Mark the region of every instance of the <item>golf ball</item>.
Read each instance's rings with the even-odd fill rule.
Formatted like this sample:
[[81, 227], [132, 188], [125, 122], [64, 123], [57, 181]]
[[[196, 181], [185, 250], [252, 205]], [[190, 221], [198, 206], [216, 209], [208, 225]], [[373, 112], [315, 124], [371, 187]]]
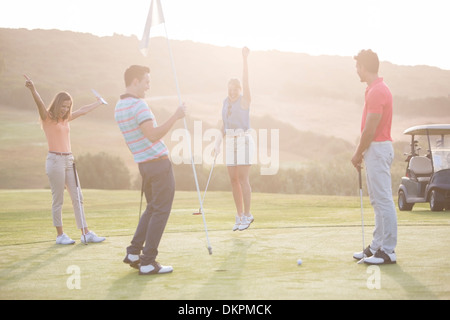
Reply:
[[297, 262], [298, 265], [302, 265], [302, 260], [300, 259], [298, 259]]

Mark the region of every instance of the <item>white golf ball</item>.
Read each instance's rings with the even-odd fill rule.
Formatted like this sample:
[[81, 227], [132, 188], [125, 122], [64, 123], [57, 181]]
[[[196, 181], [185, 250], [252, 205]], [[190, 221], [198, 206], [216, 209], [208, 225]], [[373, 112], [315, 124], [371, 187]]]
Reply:
[[298, 265], [302, 265], [302, 260], [300, 259], [298, 259], [297, 262]]

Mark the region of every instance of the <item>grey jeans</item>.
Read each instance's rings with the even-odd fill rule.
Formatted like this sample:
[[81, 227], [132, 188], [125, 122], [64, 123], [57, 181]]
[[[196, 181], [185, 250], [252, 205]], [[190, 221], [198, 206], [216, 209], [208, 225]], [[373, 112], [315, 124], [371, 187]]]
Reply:
[[146, 209], [142, 215], [130, 245], [127, 249], [128, 254], [138, 255], [142, 252], [140, 259], [143, 266], [154, 263], [158, 253], [158, 248], [171, 211], [173, 201], [175, 192], [175, 181], [170, 160], [167, 159], [159, 161], [142, 163], [139, 164], [139, 170], [144, 182], [144, 192], [147, 203]]
[[[48, 153], [46, 164], [46, 172], [49, 179], [52, 195], [52, 209], [53, 225], [56, 227], [63, 227], [62, 215], [62, 211], [64, 196], [65, 187], [66, 188], [71, 198], [76, 221], [78, 229], [82, 229], [82, 226], [87, 227], [84, 215], [81, 212], [78, 199], [78, 195], [73, 167], [74, 159], [73, 155], [59, 155], [51, 153]], [[80, 187], [80, 197], [81, 207], [83, 204], [83, 198]]]
[[367, 185], [371, 203], [374, 209], [375, 215], [375, 228], [373, 234], [373, 240], [370, 246], [374, 250], [381, 249], [388, 254], [393, 253], [397, 243], [397, 215], [392, 193], [392, 185], [390, 169], [394, 158], [394, 152], [392, 142], [387, 141], [385, 142], [373, 142], [364, 155], [364, 160], [366, 167]]

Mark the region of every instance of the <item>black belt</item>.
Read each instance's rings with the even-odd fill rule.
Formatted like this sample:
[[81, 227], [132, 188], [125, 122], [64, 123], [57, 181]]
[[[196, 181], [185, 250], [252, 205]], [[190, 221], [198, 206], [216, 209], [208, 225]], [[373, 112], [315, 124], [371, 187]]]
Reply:
[[163, 160], [169, 159], [169, 157], [167, 156], [163, 156], [159, 158], [158, 158], [143, 162], [144, 163], [150, 163], [157, 162]]
[[73, 154], [71, 153], [57, 152], [49, 151], [49, 153], [61, 156], [68, 156]]

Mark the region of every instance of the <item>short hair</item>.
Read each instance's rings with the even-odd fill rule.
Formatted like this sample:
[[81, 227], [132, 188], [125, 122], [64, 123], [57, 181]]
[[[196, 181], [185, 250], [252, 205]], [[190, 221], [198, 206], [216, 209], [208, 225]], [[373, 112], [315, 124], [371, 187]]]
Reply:
[[359, 63], [368, 71], [374, 73], [378, 73], [380, 64], [378, 56], [376, 53], [369, 49], [367, 50], [361, 50], [357, 56], [354, 56], [354, 59]]
[[132, 84], [133, 80], [138, 79], [139, 81], [143, 79], [144, 75], [150, 73], [150, 69], [148, 67], [144, 66], [136, 65], [132, 65], [125, 71], [124, 78], [126, 87], [130, 86]]

